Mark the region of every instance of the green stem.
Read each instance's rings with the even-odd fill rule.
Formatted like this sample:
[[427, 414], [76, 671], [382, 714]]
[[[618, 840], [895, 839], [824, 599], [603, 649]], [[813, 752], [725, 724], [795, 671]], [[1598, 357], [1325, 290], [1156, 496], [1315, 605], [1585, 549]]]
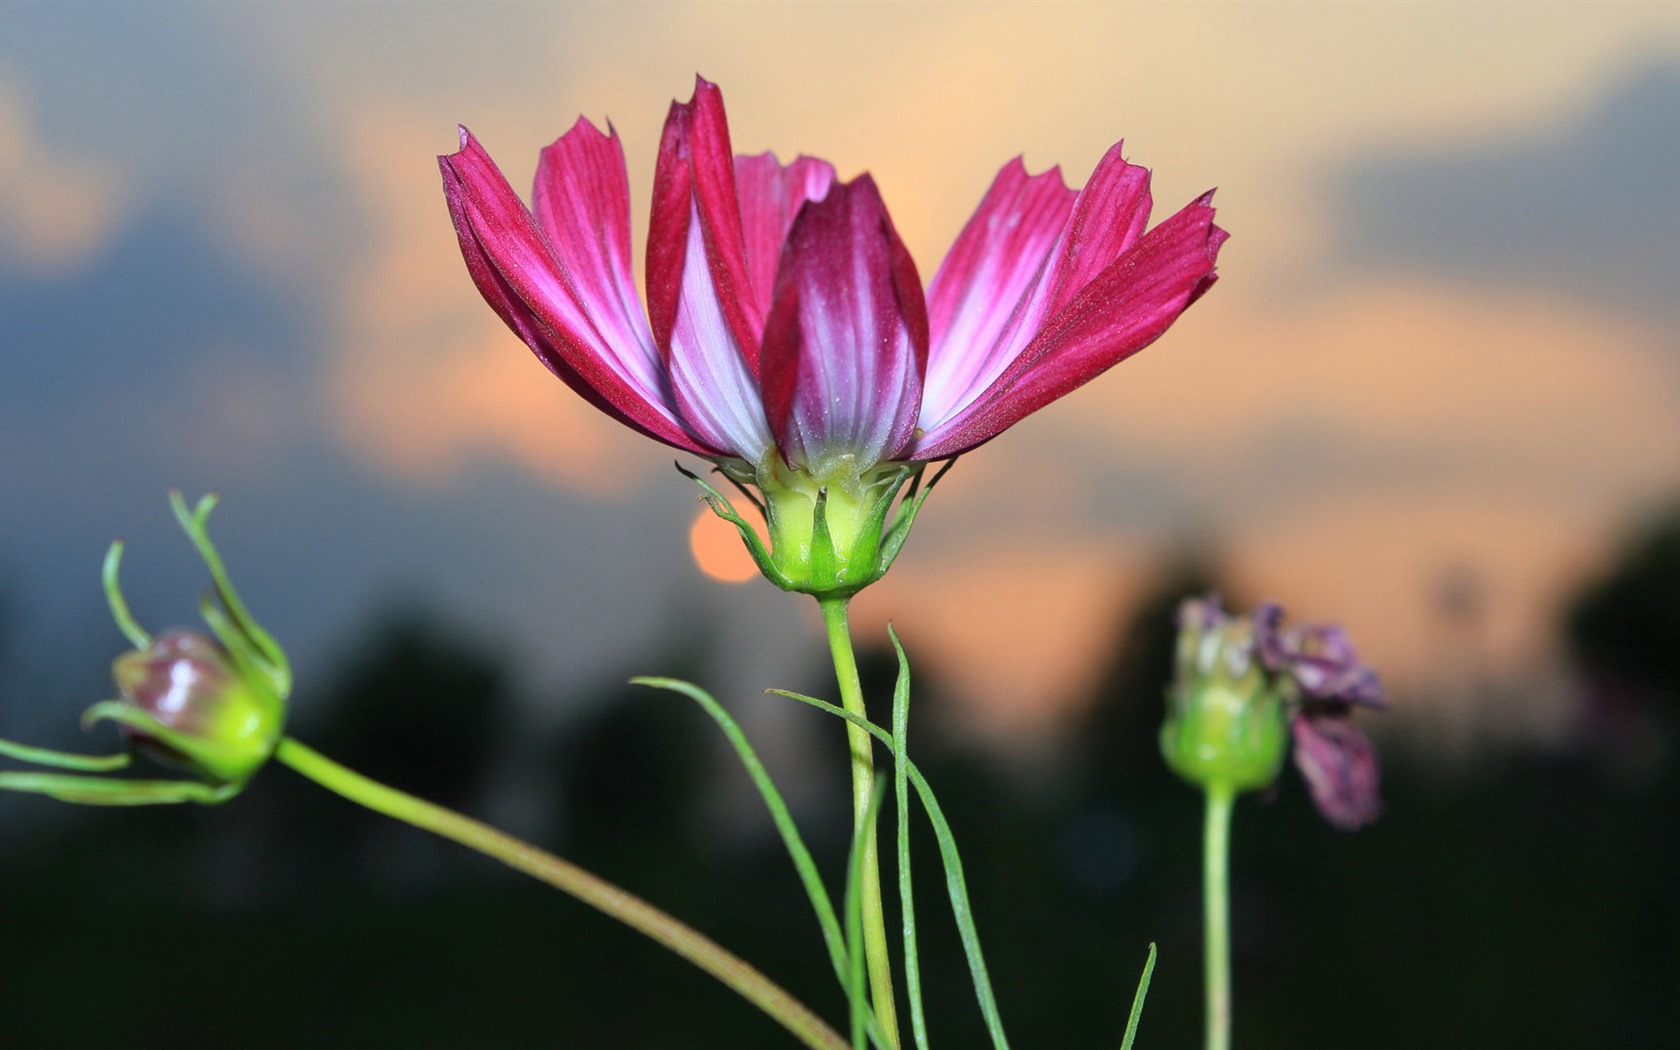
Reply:
[[807, 1046], [819, 1050], [847, 1050], [849, 1043], [806, 1007], [743, 960], [691, 928], [639, 898], [558, 857], [461, 814], [424, 801], [355, 773], [289, 737], [281, 740], [274, 757], [298, 773], [357, 804], [467, 846], [561, 890], [642, 933], [699, 967], [772, 1017]]
[[1206, 1028], [1206, 1050], [1229, 1050], [1231, 1043], [1232, 1002], [1229, 945], [1229, 836], [1235, 793], [1228, 785], [1213, 784], [1207, 788], [1204, 833], [1203, 895], [1204, 899]]
[[[861, 887], [863, 935], [875, 1014], [890, 1049], [895, 1050], [900, 1044], [896, 1014], [888, 935], [885, 921], [876, 828], [870, 817], [873, 793], [874, 775], [871, 737], [866, 730], [848, 723], [848, 737], [851, 759], [854, 830], [862, 830]], [[848, 598], [819, 598], [844, 709], [861, 718], [867, 718], [849, 627], [847, 611]]]

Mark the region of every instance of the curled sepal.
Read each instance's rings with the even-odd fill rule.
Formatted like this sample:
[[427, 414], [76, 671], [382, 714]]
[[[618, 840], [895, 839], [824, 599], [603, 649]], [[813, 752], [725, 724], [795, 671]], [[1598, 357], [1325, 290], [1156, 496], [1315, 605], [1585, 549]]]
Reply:
[[183, 803], [218, 804], [238, 795], [244, 784], [213, 784], [190, 780], [139, 780], [65, 774], [0, 771], [0, 789], [40, 794], [65, 802], [84, 805], [129, 806]]
[[942, 464], [925, 486], [921, 486], [921, 472], [919, 468], [911, 477], [909, 485], [892, 524], [883, 535], [880, 550], [878, 575], [884, 575], [895, 561], [907, 538], [922, 505], [938, 483], [955, 464], [957, 460], [953, 457]]
[[211, 573], [215, 598], [220, 602], [220, 610], [206, 597], [201, 602], [201, 610], [210, 626], [241, 670], [251, 670], [268, 679], [274, 694], [284, 700], [291, 691], [291, 675], [288, 661], [282, 648], [250, 615], [228, 577], [223, 562], [206, 529], [207, 518], [220, 500], [217, 493], [205, 494], [191, 510], [179, 490], [171, 490], [170, 502], [177, 520], [192, 542]]
[[779, 588], [791, 591], [799, 589], [794, 583], [781, 573], [756, 531], [735, 509], [729, 499], [703, 478], [676, 463], [676, 469], [685, 477], [695, 482], [703, 491], [702, 498], [716, 516], [734, 526], [741, 537], [750, 555], [763, 575]]
[[83, 755], [24, 745], [0, 739], [0, 756], [57, 769], [79, 771], [75, 773], [55, 773], [24, 771], [0, 771], [0, 789], [45, 795], [62, 801], [80, 804], [117, 806], [177, 803], [191, 801], [207, 804], [220, 803], [238, 793], [241, 785], [217, 785], [194, 781], [139, 780], [83, 775], [118, 771], [130, 766], [131, 756], [125, 753], [110, 755]]

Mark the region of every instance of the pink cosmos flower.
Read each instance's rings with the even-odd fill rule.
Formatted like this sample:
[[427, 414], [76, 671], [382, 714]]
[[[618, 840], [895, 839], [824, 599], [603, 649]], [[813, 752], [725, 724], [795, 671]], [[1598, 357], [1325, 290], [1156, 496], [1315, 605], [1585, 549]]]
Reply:
[[483, 297], [556, 375], [611, 417], [672, 446], [728, 465], [751, 479], [783, 466], [825, 485], [867, 477], [879, 464], [942, 460], [972, 449], [1149, 344], [1214, 282], [1217, 253], [1228, 234], [1214, 224], [1210, 192], [1148, 231], [1149, 171], [1125, 161], [1116, 143], [1079, 193], [1065, 186], [1057, 170], [1029, 176], [1019, 158], [1004, 166], [925, 291], [869, 175], [842, 184], [826, 161], [801, 156], [785, 166], [772, 155], [734, 156], [719, 88], [698, 77], [694, 97], [670, 109], [658, 155], [646, 263], [647, 311], [643, 312], [632, 272], [626, 166], [617, 136], [581, 119], [541, 155], [528, 210], [479, 143], [463, 128], [460, 151], [440, 158], [445, 193], [467, 266]]

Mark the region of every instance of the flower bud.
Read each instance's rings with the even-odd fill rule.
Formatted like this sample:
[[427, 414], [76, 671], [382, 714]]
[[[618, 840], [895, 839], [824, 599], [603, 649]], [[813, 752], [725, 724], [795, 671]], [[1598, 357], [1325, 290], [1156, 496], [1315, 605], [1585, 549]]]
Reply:
[[1265, 787], [1277, 777], [1288, 748], [1289, 732], [1285, 693], [1260, 660], [1256, 647], [1255, 618], [1226, 616], [1215, 599], [1191, 599], [1180, 607], [1176, 675], [1169, 692], [1168, 716], [1161, 732], [1161, 747], [1168, 766], [1186, 780], [1204, 787], [1240, 791]]
[[259, 676], [241, 674], [229, 652], [214, 640], [192, 631], [174, 631], [158, 635], [147, 648], [124, 653], [113, 662], [113, 675], [120, 699], [93, 707], [89, 720], [108, 718], [119, 722], [137, 749], [222, 783], [243, 783], [269, 758], [281, 734], [285, 705]]

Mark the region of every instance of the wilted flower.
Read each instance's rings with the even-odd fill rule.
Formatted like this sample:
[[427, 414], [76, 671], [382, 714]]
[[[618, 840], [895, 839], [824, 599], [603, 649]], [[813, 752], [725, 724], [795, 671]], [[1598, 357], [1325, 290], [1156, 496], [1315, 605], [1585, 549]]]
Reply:
[[440, 158], [446, 196], [468, 269], [485, 299], [551, 370], [602, 411], [653, 438], [716, 462], [732, 480], [762, 492], [773, 548], [759, 563], [778, 585], [817, 593], [851, 593], [884, 572], [882, 528], [888, 505], [920, 464], [966, 452], [1150, 343], [1214, 281], [1217, 252], [1227, 235], [1215, 223], [1208, 193], [1148, 232], [1148, 173], [1111, 148], [1078, 194], [1064, 185], [1057, 170], [1030, 177], [1018, 158], [1004, 167], [925, 291], [869, 175], [841, 184], [828, 162], [803, 156], [784, 166], [773, 155], [733, 156], [719, 89], [698, 77], [694, 97], [670, 108], [656, 167], [646, 266], [647, 312], [642, 311], [631, 268], [627, 174], [620, 144], [584, 119], [541, 153], [530, 210], [465, 128], [459, 152]]
[[1180, 607], [1177, 665], [1161, 740], [1168, 766], [1193, 783], [1239, 791], [1265, 787], [1275, 779], [1292, 736], [1294, 758], [1322, 815], [1336, 827], [1351, 830], [1374, 821], [1380, 811], [1380, 775], [1373, 746], [1351, 719], [1352, 706], [1386, 707], [1377, 675], [1360, 661], [1343, 629], [1332, 625], [1302, 625], [1285, 629], [1281, 607], [1264, 603], [1249, 616], [1230, 616], [1213, 596], [1186, 600]]

